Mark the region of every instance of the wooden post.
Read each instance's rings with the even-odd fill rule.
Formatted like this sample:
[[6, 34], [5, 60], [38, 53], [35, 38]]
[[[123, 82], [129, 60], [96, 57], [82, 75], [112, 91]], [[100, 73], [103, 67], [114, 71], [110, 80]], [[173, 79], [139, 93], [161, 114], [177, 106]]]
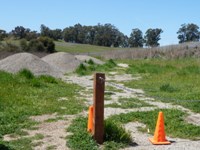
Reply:
[[95, 75], [94, 73], [94, 89], [93, 93], [94, 109], [94, 119], [93, 123], [94, 123], [93, 127], [94, 127], [93, 133], [93, 137], [99, 145], [103, 143], [104, 131], [104, 98], [105, 80], [105, 74], [100, 73], [96, 73]]

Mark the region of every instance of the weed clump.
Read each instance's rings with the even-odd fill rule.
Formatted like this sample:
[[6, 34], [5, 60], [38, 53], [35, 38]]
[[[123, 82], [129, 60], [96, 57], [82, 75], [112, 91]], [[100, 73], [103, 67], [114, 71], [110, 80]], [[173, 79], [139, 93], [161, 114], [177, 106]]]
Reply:
[[80, 64], [79, 66], [75, 71], [77, 74], [82, 76], [85, 75], [89, 75], [96, 71], [100, 71], [103, 72], [108, 71], [115, 67], [116, 66], [117, 66], [115, 62], [111, 59], [106, 62], [106, 63], [102, 65], [96, 64], [95, 63], [91, 58], [90, 60], [86, 61], [85, 62]]
[[160, 91], [168, 92], [173, 93], [171, 92], [176, 92], [178, 90], [169, 84], [162, 84], [164, 85], [160, 86]]
[[20, 70], [18, 74], [21, 76], [26, 78], [27, 79], [33, 79], [34, 77], [34, 75], [30, 70], [26, 69], [22, 69], [21, 72]]
[[104, 141], [110, 141], [118, 143], [120, 143], [120, 144], [125, 146], [126, 145], [130, 144], [131, 142], [131, 134], [127, 132], [126, 131], [120, 124], [118, 124], [115, 122], [108, 119], [108, 120], [105, 121], [104, 136]]

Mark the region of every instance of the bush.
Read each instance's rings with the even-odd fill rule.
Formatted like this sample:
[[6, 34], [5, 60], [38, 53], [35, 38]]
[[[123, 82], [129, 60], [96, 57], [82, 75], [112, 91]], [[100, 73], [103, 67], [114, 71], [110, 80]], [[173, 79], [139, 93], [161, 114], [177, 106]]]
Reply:
[[23, 40], [20, 40], [20, 47], [22, 51], [28, 51], [28, 44], [26, 40], [25, 39], [21, 39]]
[[45, 48], [47, 52], [51, 53], [55, 52], [55, 45], [52, 39], [47, 37], [40, 37], [38, 40], [42, 43]]
[[35, 51], [44, 52], [45, 51], [45, 47], [44, 47], [43, 43], [42, 43], [39, 41], [35, 39], [33, 40], [31, 40], [28, 46], [28, 50], [31, 51]]
[[88, 62], [88, 64], [93, 65], [95, 64], [93, 60], [91, 59], [89, 59]]
[[160, 91], [162, 91], [171, 93], [176, 91], [178, 90], [169, 84], [162, 84], [164, 85], [160, 86]]
[[6, 42], [5, 46], [4, 44], [3, 46], [3, 50], [5, 50], [11, 52], [15, 52], [20, 51], [20, 48], [16, 45], [13, 44], [9, 42]]

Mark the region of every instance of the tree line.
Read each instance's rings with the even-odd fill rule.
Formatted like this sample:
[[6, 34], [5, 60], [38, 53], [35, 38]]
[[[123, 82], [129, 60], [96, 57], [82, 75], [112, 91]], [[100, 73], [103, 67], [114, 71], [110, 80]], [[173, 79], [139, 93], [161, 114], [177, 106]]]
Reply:
[[[113, 25], [108, 23], [106, 24], [98, 24], [94, 26], [88, 26], [82, 25], [78, 23], [73, 26], [67, 27], [63, 29], [55, 29], [53, 30], [48, 27], [44, 25], [41, 25], [39, 34], [37, 31], [32, 31], [28, 28], [22, 27], [24, 26], [19, 26], [15, 27], [12, 31], [8, 33], [4, 30], [0, 29], [0, 41], [8, 37], [13, 37], [16, 39], [25, 39], [29, 41], [37, 39], [40, 37], [46, 37], [50, 38], [54, 40], [63, 40], [67, 42], [96, 45], [100, 46], [115, 47], [141, 47], [145, 46], [150, 47], [156, 47], [160, 45], [161, 33], [163, 33], [163, 30], [159, 28], [148, 28], [144, 35], [142, 31], [138, 28], [134, 28], [131, 33], [129, 37], [121, 32]], [[177, 38], [179, 39], [179, 43], [194, 41], [199, 41], [200, 37], [200, 34], [198, 25], [191, 23], [187, 24], [182, 24], [180, 28], [178, 29], [177, 34], [178, 34]]]

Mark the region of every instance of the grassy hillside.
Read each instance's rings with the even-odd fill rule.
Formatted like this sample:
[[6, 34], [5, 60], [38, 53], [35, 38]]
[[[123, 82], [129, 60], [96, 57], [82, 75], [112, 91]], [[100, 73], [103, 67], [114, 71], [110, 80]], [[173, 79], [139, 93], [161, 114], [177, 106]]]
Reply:
[[72, 53], [82, 53], [97, 52], [101, 52], [113, 50], [117, 50], [130, 49], [128, 48], [114, 48], [110, 47], [98, 46], [86, 44], [79, 44], [73, 43], [69, 43], [62, 41], [55, 41], [56, 46], [56, 50], [59, 51], [67, 52]]

